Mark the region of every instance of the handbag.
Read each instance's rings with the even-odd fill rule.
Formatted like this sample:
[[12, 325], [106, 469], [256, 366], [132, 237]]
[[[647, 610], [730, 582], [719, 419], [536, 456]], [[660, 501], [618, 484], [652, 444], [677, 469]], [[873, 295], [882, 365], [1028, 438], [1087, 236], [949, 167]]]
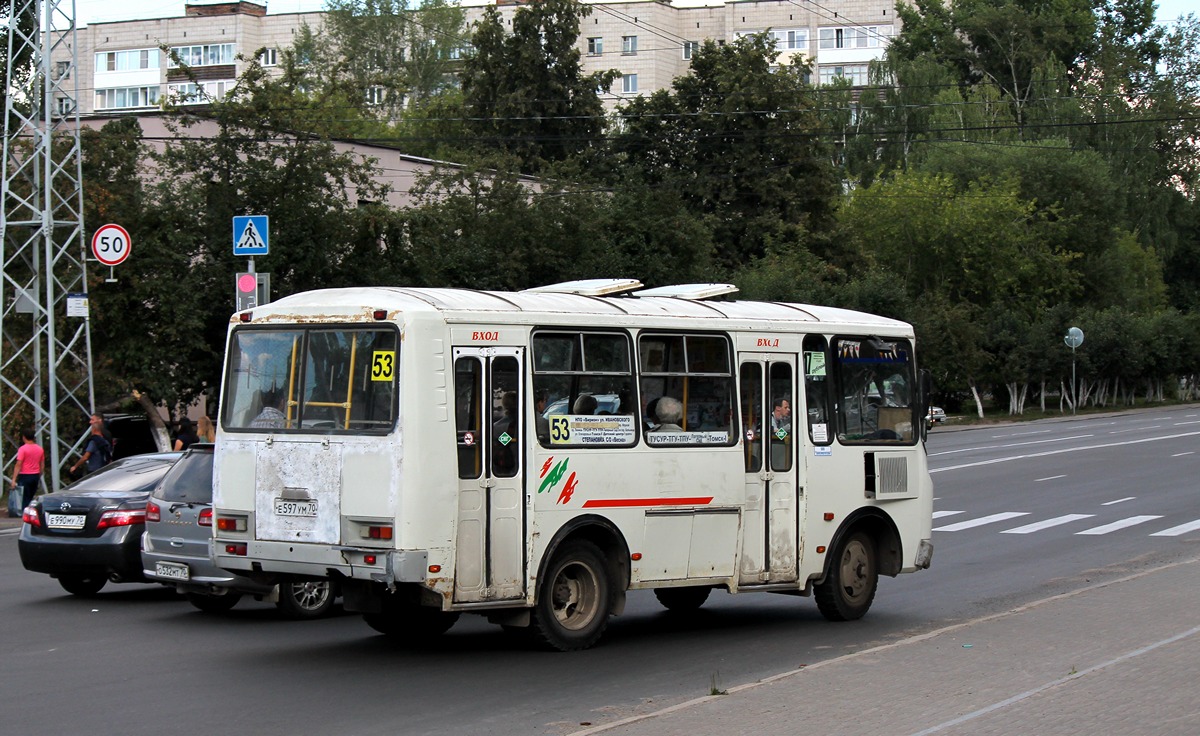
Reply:
[[10, 488], [8, 492], [7, 507], [9, 518], [21, 518], [23, 510], [21, 506], [23, 498], [23, 488], [19, 485], [15, 488]]

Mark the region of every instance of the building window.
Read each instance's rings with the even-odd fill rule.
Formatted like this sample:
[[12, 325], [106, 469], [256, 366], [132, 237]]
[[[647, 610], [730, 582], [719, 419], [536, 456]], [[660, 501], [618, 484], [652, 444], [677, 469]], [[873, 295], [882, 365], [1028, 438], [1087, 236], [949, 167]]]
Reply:
[[140, 87], [130, 87], [97, 89], [95, 95], [95, 110], [118, 109], [130, 109], [150, 107], [157, 105], [159, 101], [159, 86], [142, 86]]
[[824, 49], [878, 48], [887, 45], [892, 32], [892, 26], [866, 26], [842, 28], [819, 28], [819, 48]]
[[266, 67], [278, 66], [278, 53], [277, 49], [271, 48], [267, 48], [262, 51], [259, 56], [259, 62], [261, 66]]
[[837, 49], [844, 48], [844, 29], [838, 28], [821, 28], [819, 31], [819, 48], [824, 49]]
[[589, 37], [587, 40], [587, 54], [590, 56], [599, 56], [603, 54], [603, 37]]
[[74, 114], [76, 110], [74, 99], [68, 96], [59, 96], [55, 98], [55, 111], [59, 117], [67, 117]]
[[808, 43], [808, 29], [792, 29], [790, 30], [779, 30], [772, 33], [775, 41], [776, 49], [781, 51], [790, 50], [803, 50], [807, 49]]
[[57, 61], [55, 64], [55, 79], [61, 80], [69, 78], [71, 66], [71, 61]]
[[369, 86], [366, 91], [366, 103], [370, 106], [379, 106], [384, 103], [386, 96], [386, 89], [382, 86]]
[[629, 94], [638, 92], [638, 74], [626, 74], [622, 76], [622, 89], [623, 93]]
[[699, 47], [699, 43], [694, 41], [684, 41], [682, 48], [682, 58], [685, 60], [690, 60]]
[[637, 55], [638, 46], [637, 39], [639, 38], [636, 35], [632, 36], [622, 36], [622, 54], [627, 55]]
[[207, 81], [196, 83], [188, 83], [168, 84], [168, 95], [174, 104], [184, 105], [207, 104], [213, 100], [225, 97], [233, 90], [236, 84], [236, 80], [228, 80]]
[[850, 64], [844, 65], [821, 66], [819, 70], [821, 85], [830, 85], [837, 79], [845, 79], [853, 86], [866, 86], [868, 82], [868, 64]]
[[159, 68], [159, 58], [157, 49], [137, 49], [131, 50], [96, 53], [96, 72], [113, 71], [132, 71]]
[[235, 60], [234, 43], [202, 45], [172, 47], [168, 64], [169, 68], [175, 68], [181, 65], [192, 67], [222, 65], [233, 64]]

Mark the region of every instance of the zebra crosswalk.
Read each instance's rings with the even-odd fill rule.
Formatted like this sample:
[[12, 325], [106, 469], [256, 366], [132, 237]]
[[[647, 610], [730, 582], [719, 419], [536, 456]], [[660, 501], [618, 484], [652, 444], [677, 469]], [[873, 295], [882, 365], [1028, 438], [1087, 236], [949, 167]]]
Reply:
[[[986, 526], [999, 524], [1023, 517], [1031, 516], [1030, 512], [1011, 511], [995, 513], [963, 520], [956, 520], [933, 528], [933, 532], [954, 532]], [[1004, 534], [1031, 534], [1053, 528], [1082, 523], [1086, 520], [1095, 518], [1095, 514], [1073, 513], [1030, 522], [1018, 526], [997, 530]], [[1072, 532], [1077, 535], [1100, 536], [1143, 525], [1163, 519], [1162, 515], [1134, 515]], [[1161, 537], [1174, 537], [1200, 531], [1200, 519], [1151, 532], [1148, 536]], [[961, 510], [940, 510], [933, 513], [934, 520], [960, 516], [968, 512]]]

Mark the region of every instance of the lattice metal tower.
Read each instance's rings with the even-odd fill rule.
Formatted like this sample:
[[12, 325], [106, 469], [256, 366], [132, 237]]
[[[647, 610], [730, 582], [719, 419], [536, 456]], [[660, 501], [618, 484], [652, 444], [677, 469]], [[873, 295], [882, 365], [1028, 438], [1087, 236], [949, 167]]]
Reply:
[[[12, 0], [7, 39], [9, 92], [6, 99], [3, 150], [3, 212], [0, 221], [0, 243], [3, 272], [0, 281], [0, 416], [0, 466], [9, 477], [21, 426], [32, 426], [45, 452], [52, 491], [60, 487], [60, 471], [70, 451], [85, 439], [80, 433], [94, 405], [89, 324], [86, 318], [67, 316], [68, 294], [85, 294], [87, 282], [83, 222], [83, 205], [74, 0]], [[33, 23], [18, 23], [19, 18], [34, 18]]]

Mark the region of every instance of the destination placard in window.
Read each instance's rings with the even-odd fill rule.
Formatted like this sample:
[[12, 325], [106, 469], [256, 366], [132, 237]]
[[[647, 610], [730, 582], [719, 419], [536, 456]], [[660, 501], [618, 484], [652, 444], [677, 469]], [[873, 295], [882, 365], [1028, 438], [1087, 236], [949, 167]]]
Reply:
[[674, 432], [652, 431], [646, 435], [647, 443], [651, 445], [723, 445], [729, 443], [729, 433], [724, 431], [694, 431]]
[[634, 443], [636, 436], [636, 424], [634, 416], [624, 415], [551, 415], [549, 419], [550, 439], [552, 445], [628, 445]]

